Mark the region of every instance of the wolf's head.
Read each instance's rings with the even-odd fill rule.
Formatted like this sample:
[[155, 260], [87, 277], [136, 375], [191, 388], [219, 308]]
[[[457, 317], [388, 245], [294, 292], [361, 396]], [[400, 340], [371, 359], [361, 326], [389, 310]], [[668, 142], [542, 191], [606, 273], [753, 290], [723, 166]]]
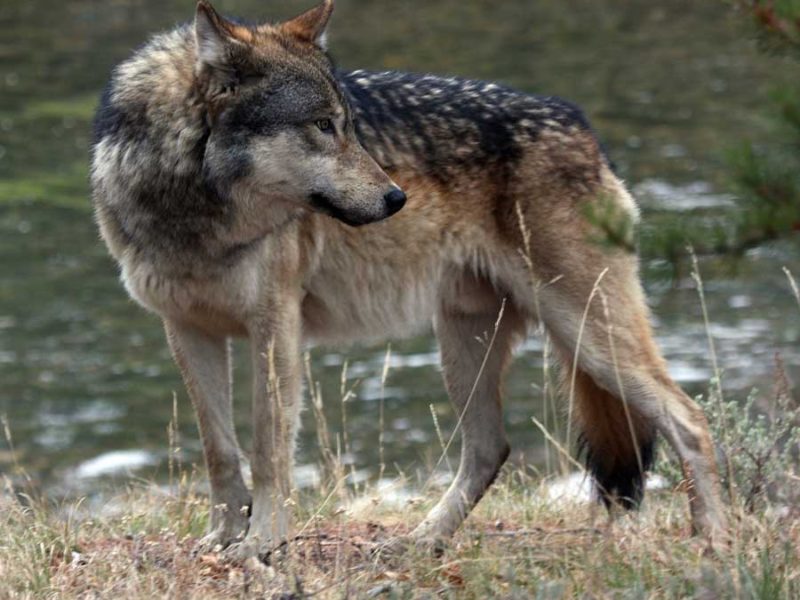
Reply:
[[198, 95], [204, 106], [210, 131], [204, 162], [204, 177], [225, 194], [270, 199], [329, 214], [351, 225], [360, 225], [380, 220], [397, 212], [405, 204], [405, 196], [362, 147], [356, 137], [349, 106], [333, 74], [332, 64], [325, 52], [325, 30], [333, 9], [333, 0], [329, 0], [291, 20], [279, 24], [241, 25], [223, 18], [204, 0], [198, 2], [194, 26], [197, 51], [195, 72]]

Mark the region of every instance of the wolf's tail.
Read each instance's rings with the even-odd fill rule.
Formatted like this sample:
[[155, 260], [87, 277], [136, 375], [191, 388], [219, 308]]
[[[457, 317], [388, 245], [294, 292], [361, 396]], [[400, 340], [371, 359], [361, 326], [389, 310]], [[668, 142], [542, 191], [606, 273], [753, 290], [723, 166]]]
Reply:
[[622, 399], [598, 386], [590, 376], [579, 368], [575, 374], [574, 389], [572, 383], [572, 365], [562, 369], [562, 388], [568, 393], [573, 390], [573, 417], [580, 431], [579, 447], [587, 468], [594, 478], [599, 496], [608, 508], [615, 503], [627, 509], [638, 508], [644, 495], [645, 473], [653, 463], [656, 433], [652, 425], [635, 413], [630, 405], [626, 407]]

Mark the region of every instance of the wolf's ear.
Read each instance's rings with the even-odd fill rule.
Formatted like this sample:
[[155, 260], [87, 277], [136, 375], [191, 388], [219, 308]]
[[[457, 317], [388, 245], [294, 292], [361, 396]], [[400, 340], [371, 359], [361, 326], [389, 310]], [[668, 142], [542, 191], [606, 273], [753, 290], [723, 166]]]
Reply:
[[197, 49], [198, 70], [208, 66], [220, 69], [228, 69], [228, 48], [236, 42], [232, 34], [231, 28], [225, 19], [219, 15], [211, 5], [204, 0], [200, 0], [197, 4], [194, 26]]
[[321, 4], [282, 24], [281, 27], [283, 31], [303, 41], [317, 45], [322, 49], [326, 49], [326, 28], [330, 19], [334, 6], [334, 0], [324, 0]]

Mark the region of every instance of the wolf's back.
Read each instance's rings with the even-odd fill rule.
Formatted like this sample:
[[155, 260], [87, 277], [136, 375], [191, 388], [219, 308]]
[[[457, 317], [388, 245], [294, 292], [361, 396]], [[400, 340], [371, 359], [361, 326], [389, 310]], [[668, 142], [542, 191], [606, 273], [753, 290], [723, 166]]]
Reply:
[[527, 149], [536, 144], [543, 132], [567, 137], [578, 132], [591, 132], [588, 121], [576, 106], [558, 97], [526, 94], [499, 84], [473, 80], [394, 72], [356, 71], [338, 74], [352, 107], [360, 140], [384, 168], [413, 168], [444, 182], [468, 169], [484, 169], [503, 164], [508, 165], [520, 160]]

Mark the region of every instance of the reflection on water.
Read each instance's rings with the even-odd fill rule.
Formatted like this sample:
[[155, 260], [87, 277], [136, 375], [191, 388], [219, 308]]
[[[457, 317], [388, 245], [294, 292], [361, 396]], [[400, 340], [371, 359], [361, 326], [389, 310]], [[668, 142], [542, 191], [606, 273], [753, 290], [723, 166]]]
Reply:
[[[112, 65], [152, 33], [191, 17], [191, 2], [123, 0], [100, 4], [86, 0], [60, 2], [5, 0], [0, 8], [0, 277], [0, 412], [8, 415], [20, 460], [37, 480], [54, 492], [93, 492], [105, 477], [164, 472], [173, 393], [178, 395], [181, 459], [197, 462], [200, 449], [189, 406], [157, 321], [127, 299], [92, 223], [86, 184], [88, 125], [97, 96]], [[622, 173], [632, 185], [653, 228], [662, 218], [693, 219], [731, 209], [733, 198], [725, 187], [723, 151], [745, 137], [764, 133], [766, 125], [759, 115], [773, 80], [770, 60], [757, 55], [719, 3], [579, 0], [568, 3], [544, 0], [397, 2], [341, 2], [333, 25], [331, 44], [342, 66], [428, 71], [502, 80], [522, 89], [565, 96], [583, 105]], [[312, 368], [325, 396], [328, 421], [335, 436], [346, 419], [348, 436], [337, 438], [358, 479], [375, 475], [379, 452], [380, 406], [385, 405], [383, 445], [387, 474], [427, 472], [441, 451], [430, 416], [434, 409], [446, 436], [455, 423], [440, 381], [435, 341], [428, 336], [392, 343], [387, 381], [382, 381], [386, 346], [314, 350]], [[711, 325], [727, 393], [742, 398], [754, 386], [770, 391], [775, 354], [780, 352], [791, 376], [800, 377], [800, 315], [780, 268], [787, 265], [800, 275], [800, 248], [786, 242], [754, 250], [741, 261], [703, 260]], [[649, 255], [643, 264], [659, 338], [674, 377], [693, 393], [703, 392], [712, 373], [707, 339], [696, 291], [685, 273], [676, 283], [664, 278], [660, 258]], [[533, 336], [519, 351], [508, 382], [507, 424], [514, 447], [533, 461], [542, 461], [542, 442], [529, 417], [542, 418], [542, 342]], [[223, 10], [246, 16], [286, 16], [308, 5], [302, 1], [219, 0]], [[313, 486], [319, 461], [312, 411], [305, 412], [297, 482]], [[245, 360], [237, 362], [237, 418], [246, 444], [249, 434]], [[0, 442], [0, 470], [8, 472], [12, 458], [5, 442]], [[343, 407], [340, 390], [346, 363], [346, 387], [356, 394]]]

